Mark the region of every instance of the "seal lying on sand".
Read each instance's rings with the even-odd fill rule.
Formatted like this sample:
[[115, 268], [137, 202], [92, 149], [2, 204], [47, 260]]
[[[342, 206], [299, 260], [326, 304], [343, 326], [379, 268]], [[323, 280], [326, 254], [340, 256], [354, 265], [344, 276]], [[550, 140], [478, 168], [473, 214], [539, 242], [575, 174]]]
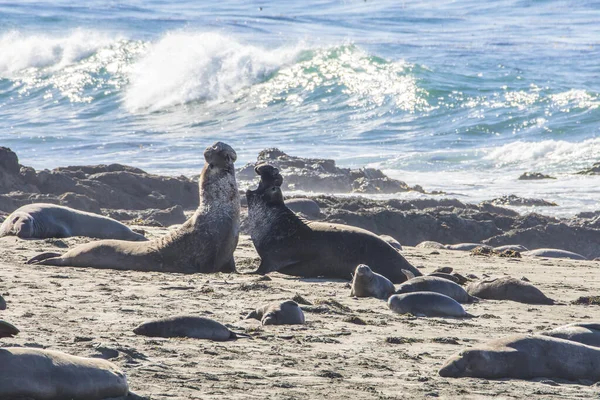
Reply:
[[386, 300], [394, 293], [395, 289], [394, 285], [390, 280], [383, 276], [372, 271], [367, 265], [362, 264], [357, 266], [353, 278], [351, 285], [351, 296], [362, 297], [374, 297], [380, 299]]
[[[19, 333], [19, 331], [16, 327], [9, 323], [2, 320], [0, 320], [0, 338], [13, 337]], [[1, 376], [0, 378], [0, 383], [1, 381]]]
[[53, 204], [36, 203], [22, 206], [7, 217], [0, 227], [0, 236], [15, 235], [22, 239], [64, 238], [74, 236], [82, 236], [103, 239], [114, 239], [130, 241], [147, 241], [144, 236], [134, 232], [125, 225], [113, 219], [100, 215]]
[[542, 335], [578, 342], [589, 346], [600, 347], [600, 324], [596, 323], [574, 323], [555, 328], [550, 330], [539, 333]]
[[473, 317], [473, 315], [467, 313], [461, 305], [453, 299], [440, 293], [428, 292], [415, 292], [413, 293], [392, 295], [388, 300], [388, 307], [393, 311], [400, 314], [412, 313], [414, 316], [435, 317]]
[[439, 374], [444, 377], [472, 377], [492, 379], [510, 378], [527, 379], [542, 377], [572, 380], [587, 379], [595, 382], [600, 380], [600, 349], [566, 340], [543, 336], [515, 335], [500, 339], [462, 351], [458, 354], [450, 358], [440, 370]]
[[239, 337], [247, 337], [247, 335], [237, 334], [218, 322], [204, 317], [186, 316], [178, 316], [167, 318], [150, 321], [143, 323], [134, 329], [133, 332], [138, 335], [153, 337], [163, 337], [167, 338], [176, 337], [184, 337], [217, 341], [225, 341], [237, 339]]
[[233, 253], [238, 242], [240, 205], [233, 163], [236, 159], [236, 152], [226, 144], [218, 142], [204, 151], [206, 162], [199, 179], [200, 204], [195, 214], [178, 229], [161, 238], [146, 242], [130, 242], [111, 240], [92, 242], [77, 247], [58, 257], [53, 253], [44, 253], [33, 258], [27, 263], [61, 266], [69, 266], [131, 270], [192, 273], [201, 272], [207, 273], [220, 271], [227, 272], [235, 271]]
[[460, 303], [466, 303], [477, 302], [478, 299], [468, 294], [466, 290], [458, 284], [446, 279], [434, 276], [423, 276], [419, 277], [415, 277], [400, 285], [396, 291], [396, 294], [399, 294], [415, 292], [422, 292], [426, 291], [439, 293], [450, 297]]
[[248, 314], [245, 318], [247, 319], [252, 318], [260, 320], [262, 325], [281, 325], [304, 324], [305, 320], [304, 313], [297, 303], [291, 300], [288, 300], [280, 303], [276, 302], [256, 309]]
[[511, 277], [499, 277], [501, 278], [486, 279], [471, 283], [467, 286], [466, 290], [470, 295], [484, 299], [497, 300], [510, 300], [523, 303], [532, 304], [542, 304], [551, 305], [556, 302], [549, 298], [541, 292], [538, 288], [527, 282]]
[[5, 310], [7, 307], [7, 305], [5, 300], [0, 294], [0, 310]]
[[523, 252], [522, 255], [527, 256], [541, 257], [552, 258], [560, 258], [578, 260], [587, 260], [587, 258], [579, 254], [572, 252], [564, 250], [559, 249], [541, 248], [543, 249], [537, 249]]
[[261, 259], [261, 263], [256, 273], [264, 274], [276, 271], [284, 274], [305, 277], [321, 277], [349, 279], [356, 266], [361, 263], [369, 265], [372, 270], [397, 283], [405, 281], [406, 277], [401, 269], [408, 270], [418, 276], [422, 275], [416, 268], [409, 264], [403, 256], [375, 234], [359, 228], [338, 224], [306, 221], [300, 218], [285, 206], [281, 189], [283, 179], [278, 169], [263, 163], [254, 169], [262, 178], [256, 191], [248, 190], [246, 194], [248, 205], [248, 223], [250, 235]]
[[44, 400], [53, 400], [76, 399], [98, 400], [126, 396], [129, 391], [125, 374], [115, 365], [105, 360], [99, 359], [78, 357], [55, 351], [30, 348], [0, 348], [0, 399], [28, 398]]

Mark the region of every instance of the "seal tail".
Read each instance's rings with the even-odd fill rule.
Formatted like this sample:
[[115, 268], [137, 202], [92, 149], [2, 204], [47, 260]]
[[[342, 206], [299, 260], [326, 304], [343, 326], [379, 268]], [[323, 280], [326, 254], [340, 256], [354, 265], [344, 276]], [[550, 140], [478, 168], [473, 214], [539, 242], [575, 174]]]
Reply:
[[38, 255], [28, 260], [26, 263], [29, 264], [46, 265], [61, 266], [65, 265], [61, 254], [57, 253], [50, 252], [46, 252]]
[[18, 329], [10, 323], [0, 320], [0, 338], [4, 338], [8, 337], [11, 338], [18, 334], [19, 333], [19, 329]]
[[473, 296], [469, 295], [468, 302], [469, 303], [478, 303], [482, 300], [480, 298]]
[[231, 331], [231, 334], [230, 339], [235, 340], [241, 338], [247, 338], [251, 339], [252, 337], [253, 336], [244, 333], [240, 333]]
[[478, 315], [474, 315], [467, 312], [466, 311], [464, 318], [479, 318], [479, 316]]

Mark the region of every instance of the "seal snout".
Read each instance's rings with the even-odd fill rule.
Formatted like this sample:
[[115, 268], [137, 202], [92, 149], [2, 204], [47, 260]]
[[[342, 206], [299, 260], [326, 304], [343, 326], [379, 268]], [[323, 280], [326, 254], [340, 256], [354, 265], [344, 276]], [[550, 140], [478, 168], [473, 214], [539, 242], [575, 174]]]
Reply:
[[259, 189], [264, 188], [271, 186], [275, 186], [280, 187], [283, 182], [283, 178], [279, 172], [277, 168], [269, 164], [263, 163], [256, 165], [255, 173], [261, 177], [261, 181], [259, 185]]
[[355, 272], [356, 275], [364, 276], [369, 275], [373, 272], [372, 271], [369, 266], [368, 266], [364, 264], [361, 264], [357, 266]]
[[221, 142], [217, 142], [210, 146], [204, 151], [204, 155], [206, 162], [212, 165], [223, 166], [234, 163], [237, 159], [237, 155], [234, 149], [230, 146], [225, 143]]

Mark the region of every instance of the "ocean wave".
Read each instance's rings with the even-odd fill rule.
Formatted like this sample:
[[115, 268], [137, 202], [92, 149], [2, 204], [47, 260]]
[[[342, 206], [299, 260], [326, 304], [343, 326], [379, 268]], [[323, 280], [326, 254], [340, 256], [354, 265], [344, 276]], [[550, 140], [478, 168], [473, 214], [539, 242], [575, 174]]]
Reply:
[[25, 70], [34, 69], [46, 69], [59, 70], [82, 59], [90, 56], [102, 48], [115, 41], [115, 38], [96, 31], [90, 31], [78, 29], [73, 31], [66, 35], [26, 34], [16, 31], [4, 33], [0, 37], [0, 78], [14, 79], [22, 76]]
[[535, 168], [543, 172], [549, 172], [554, 171], [558, 172], [571, 173], [580, 168], [585, 168], [598, 161], [598, 154], [600, 154], [600, 138], [593, 138], [578, 142], [571, 142], [560, 140], [546, 140], [538, 142], [517, 141], [495, 148], [486, 150], [483, 159], [492, 163], [497, 167], [504, 167], [517, 166], [521, 168]]
[[195, 101], [226, 100], [237, 94], [241, 90], [265, 79], [284, 64], [293, 60], [299, 50], [296, 46], [269, 50], [241, 43], [230, 36], [215, 33], [170, 32], [156, 43], [151, 45], [146, 55], [133, 66], [129, 78], [129, 83], [124, 100], [125, 107], [132, 113], [142, 110], [155, 111]]

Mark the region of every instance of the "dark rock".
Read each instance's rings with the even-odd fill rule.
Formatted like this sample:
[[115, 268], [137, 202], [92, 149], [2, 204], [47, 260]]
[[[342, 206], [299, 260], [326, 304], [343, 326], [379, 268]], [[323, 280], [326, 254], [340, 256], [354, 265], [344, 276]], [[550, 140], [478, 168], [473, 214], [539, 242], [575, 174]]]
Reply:
[[84, 211], [99, 214], [101, 214], [101, 210], [99, 204], [96, 200], [90, 198], [84, 195], [68, 192], [58, 197], [61, 205]]
[[540, 199], [522, 198], [515, 195], [510, 195], [484, 202], [485, 203], [490, 203], [494, 205], [501, 206], [525, 206], [529, 207], [536, 206], [558, 206], [558, 204]]
[[557, 178], [551, 176], [536, 172], [525, 172], [517, 179], [520, 180], [536, 180], [551, 179], [555, 179]]
[[176, 206], [169, 208], [165, 210], [147, 210], [144, 214], [143, 218], [147, 221], [155, 221], [162, 225], [162, 226], [167, 227], [176, 224], [180, 224], [186, 221], [186, 216], [185, 218], [183, 207], [176, 205]]
[[588, 169], [577, 172], [577, 174], [584, 175], [596, 175], [600, 174], [600, 162], [596, 163], [594, 163], [592, 167], [588, 168]]
[[306, 198], [292, 198], [290, 199], [286, 199], [285, 202], [286, 206], [296, 213], [300, 213], [312, 219], [319, 218], [321, 215], [321, 210], [318, 204], [314, 200]]

